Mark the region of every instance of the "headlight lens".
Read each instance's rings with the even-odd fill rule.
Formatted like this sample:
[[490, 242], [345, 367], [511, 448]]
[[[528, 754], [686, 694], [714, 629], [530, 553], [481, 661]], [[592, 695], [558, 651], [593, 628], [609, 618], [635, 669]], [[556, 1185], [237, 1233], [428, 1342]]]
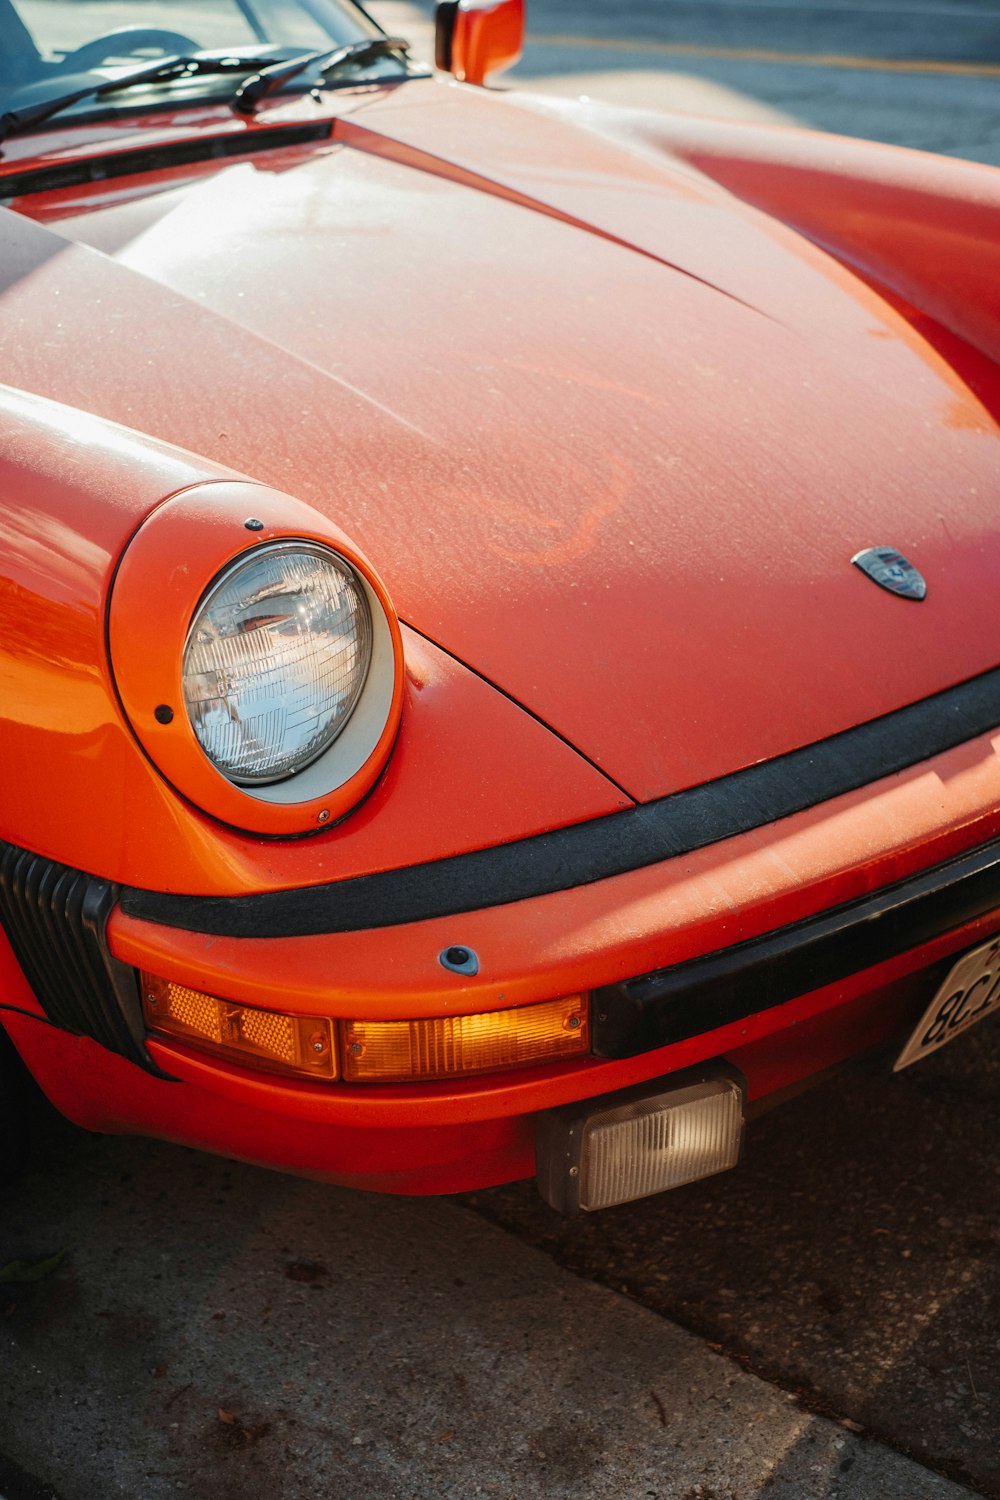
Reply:
[[332, 550], [305, 541], [266, 545], [219, 576], [202, 601], [189, 631], [183, 662], [184, 696], [189, 719], [203, 751], [223, 775], [236, 784], [258, 784], [283, 780], [310, 764], [327, 749], [347, 724], [364, 685], [372, 656], [372, 623], [366, 594], [354, 570]]

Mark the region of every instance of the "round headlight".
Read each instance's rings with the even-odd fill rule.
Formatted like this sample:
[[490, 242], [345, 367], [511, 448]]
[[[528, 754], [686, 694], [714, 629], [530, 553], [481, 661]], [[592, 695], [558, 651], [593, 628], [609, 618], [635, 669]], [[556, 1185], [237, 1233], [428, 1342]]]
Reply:
[[264, 784], [288, 778], [320, 757], [346, 726], [364, 686], [372, 656], [372, 619], [364, 588], [351, 566], [329, 548], [306, 542], [285, 542], [265, 545], [218, 577], [202, 600], [191, 625], [183, 656], [183, 689], [188, 718], [202, 750], [222, 774], [235, 784]]

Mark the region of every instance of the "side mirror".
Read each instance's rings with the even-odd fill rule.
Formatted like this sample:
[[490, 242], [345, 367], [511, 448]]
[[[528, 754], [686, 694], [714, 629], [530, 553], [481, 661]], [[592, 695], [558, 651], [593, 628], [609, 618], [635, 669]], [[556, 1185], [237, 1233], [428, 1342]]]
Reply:
[[522, 51], [524, 31], [524, 0], [440, 0], [436, 7], [435, 61], [438, 68], [451, 74], [460, 81], [481, 85], [488, 74], [501, 71], [517, 61]]

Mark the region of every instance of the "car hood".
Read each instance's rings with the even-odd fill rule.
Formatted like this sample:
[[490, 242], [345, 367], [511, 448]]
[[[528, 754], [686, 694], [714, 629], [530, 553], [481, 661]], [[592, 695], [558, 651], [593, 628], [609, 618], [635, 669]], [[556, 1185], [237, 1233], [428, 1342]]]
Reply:
[[[179, 444], [306, 498], [354, 537], [381, 570], [402, 618], [530, 710], [641, 801], [820, 740], [997, 664], [999, 437], [992, 420], [933, 350], [869, 290], [818, 251], [676, 163], [631, 154], [506, 97], [414, 81], [338, 121], [330, 142], [112, 184], [97, 201], [83, 192], [49, 229], [6, 214], [4, 302], [13, 381]], [[922, 604], [881, 591], [850, 560], [869, 546], [898, 547], [928, 580]]]

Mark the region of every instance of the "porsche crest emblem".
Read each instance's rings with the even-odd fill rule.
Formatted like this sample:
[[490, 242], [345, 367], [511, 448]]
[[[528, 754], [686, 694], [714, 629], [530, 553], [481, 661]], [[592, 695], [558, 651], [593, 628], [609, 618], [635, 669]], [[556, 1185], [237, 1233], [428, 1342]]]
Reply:
[[898, 551], [890, 547], [873, 547], [857, 552], [850, 561], [882, 588], [904, 598], [920, 601], [926, 597], [927, 586], [922, 574]]

